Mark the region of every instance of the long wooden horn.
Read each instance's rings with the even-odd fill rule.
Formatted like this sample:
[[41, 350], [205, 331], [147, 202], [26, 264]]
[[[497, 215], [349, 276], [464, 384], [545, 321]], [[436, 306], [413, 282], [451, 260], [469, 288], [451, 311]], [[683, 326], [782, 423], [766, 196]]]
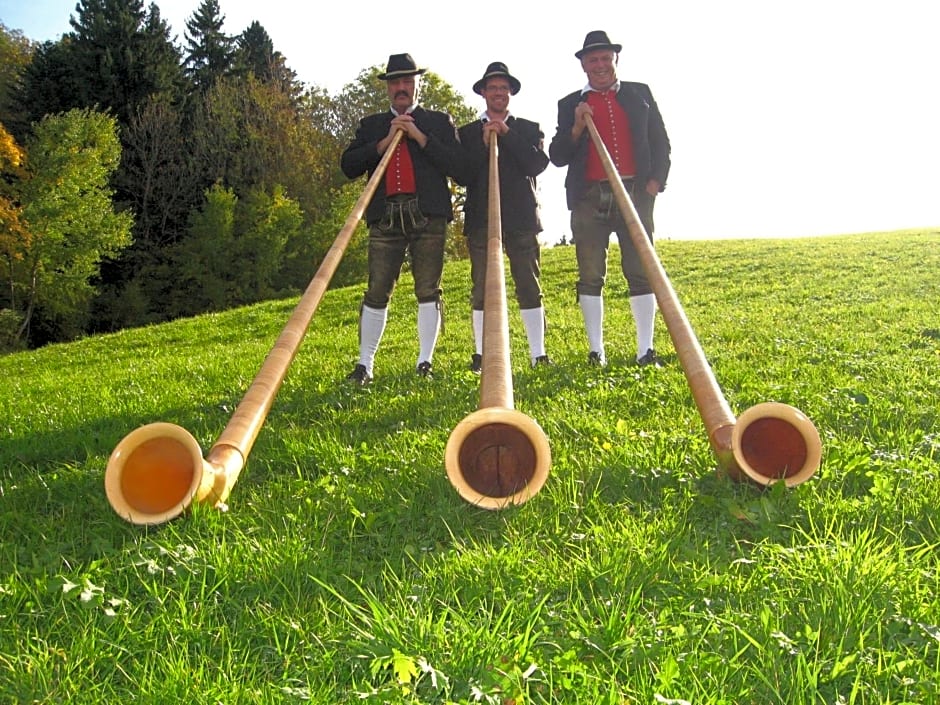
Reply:
[[371, 199], [375, 192], [404, 133], [400, 130], [394, 136], [335, 240], [223, 432], [204, 460], [199, 444], [191, 434], [175, 424], [159, 422], [139, 427], [123, 438], [111, 453], [105, 472], [105, 489], [109, 502], [117, 513], [131, 523], [148, 525], [164, 523], [182, 514], [194, 501], [215, 506], [223, 505], [236, 482], [291, 363], [296, 355], [310, 322]]
[[747, 479], [764, 486], [783, 480], [789, 488], [802, 483], [817, 471], [821, 458], [821, 442], [815, 426], [800, 410], [786, 404], [770, 401], [746, 409], [736, 420], [719, 388], [709, 365], [617, 171], [591, 117], [586, 116], [587, 129], [597, 150], [633, 243], [656, 296], [659, 307], [708, 434], [710, 444], [722, 469], [735, 480]]
[[523, 503], [539, 491], [547, 479], [551, 461], [550, 449], [546, 435], [533, 419], [514, 409], [502, 240], [497, 136], [491, 132], [489, 144], [488, 218], [487, 261], [484, 296], [483, 345], [479, 408], [453, 428], [445, 449], [445, 464], [449, 480], [465, 500], [480, 507], [493, 510]]

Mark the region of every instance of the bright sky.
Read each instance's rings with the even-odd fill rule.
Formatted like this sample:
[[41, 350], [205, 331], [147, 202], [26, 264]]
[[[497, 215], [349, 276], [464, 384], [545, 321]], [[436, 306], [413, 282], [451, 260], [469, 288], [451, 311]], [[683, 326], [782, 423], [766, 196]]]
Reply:
[[[933, 1], [801, 0], [772, 4], [743, 0], [618, 2], [596, 5], [597, 14], [589, 18], [586, 6], [567, 4], [551, 12], [548, 3], [523, 0], [498, 4], [396, 5], [370, 0], [336, 6], [329, 2], [307, 5], [291, 0], [219, 0], [225, 32], [236, 35], [257, 19], [301, 80], [336, 93], [369, 65], [385, 65], [389, 54], [406, 52], [462, 92], [474, 108], [483, 106], [471, 87], [492, 60], [504, 61], [523, 86], [509, 107], [515, 114], [540, 122], [548, 143], [555, 130], [557, 100], [586, 83], [575, 55], [588, 31], [603, 28], [622, 48], [618, 77], [649, 83], [661, 109], [672, 144], [673, 164], [667, 190], [656, 203], [657, 238], [792, 237], [940, 226], [940, 96]], [[0, 22], [34, 40], [56, 39], [67, 31], [77, 0], [0, 0]], [[563, 189], [564, 171], [551, 165], [540, 181], [547, 242], [554, 242], [569, 231]], [[198, 7], [198, 0], [157, 0], [158, 7], [182, 45], [186, 21]], [[417, 18], [409, 25], [409, 8]]]

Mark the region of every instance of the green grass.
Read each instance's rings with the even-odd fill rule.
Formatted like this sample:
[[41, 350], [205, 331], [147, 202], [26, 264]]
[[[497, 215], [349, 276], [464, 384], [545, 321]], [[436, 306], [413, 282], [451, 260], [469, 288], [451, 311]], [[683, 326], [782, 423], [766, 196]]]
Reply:
[[415, 308], [407, 274], [399, 284], [372, 386], [361, 391], [340, 383], [355, 361], [359, 287], [332, 290], [323, 300], [224, 512], [199, 505], [178, 519], [153, 529], [128, 525], [113, 512], [102, 490], [107, 457], [122, 436], [145, 422], [169, 421], [188, 429], [206, 450], [223, 430], [297, 301], [283, 301], [0, 357], [0, 703], [343, 703], [826, 704], [940, 702], [940, 481], [940, 313], [940, 233], [907, 232], [807, 239], [659, 243], [659, 254], [732, 410], [737, 412], [772, 399], [797, 406], [814, 422], [823, 440], [823, 465], [811, 480], [791, 490], [732, 483], [715, 472], [715, 460], [664, 325], [657, 326], [657, 347], [669, 363], [661, 370], [633, 367], [633, 331], [622, 278], [612, 269], [607, 296], [608, 369], [587, 368], [585, 338], [574, 298], [574, 248], [547, 249], [543, 263], [552, 368], [529, 369], [521, 323], [509, 288], [515, 406], [545, 428], [553, 454], [552, 471], [544, 489], [524, 505], [497, 513], [461, 501], [444, 474], [443, 450], [452, 428], [479, 405], [479, 379], [465, 370], [471, 350], [467, 263], [447, 265], [446, 322], [431, 381], [415, 377]]

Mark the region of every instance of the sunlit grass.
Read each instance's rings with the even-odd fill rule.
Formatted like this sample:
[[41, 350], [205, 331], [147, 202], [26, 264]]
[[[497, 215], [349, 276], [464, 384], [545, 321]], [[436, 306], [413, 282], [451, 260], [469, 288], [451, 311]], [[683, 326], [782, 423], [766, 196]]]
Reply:
[[499, 513], [463, 503], [446, 479], [442, 453], [450, 432], [479, 403], [479, 379], [466, 370], [471, 350], [467, 263], [448, 265], [446, 322], [431, 381], [415, 377], [414, 305], [407, 274], [401, 280], [371, 387], [356, 390], [341, 383], [356, 357], [356, 319], [361, 286], [327, 292], [224, 512], [200, 506], [173, 522], [151, 529], [127, 525], [110, 509], [101, 484], [108, 455], [123, 435], [144, 423], [167, 420], [187, 428], [207, 450], [229, 420], [297, 300], [279, 302], [0, 357], [0, 702], [397, 703], [889, 704], [940, 702], [940, 581], [938, 577], [940, 472], [940, 234], [919, 232], [777, 241], [661, 242], [659, 254], [732, 410], [775, 399], [797, 406], [813, 420], [823, 440], [823, 464], [814, 478], [796, 488], [758, 488], [721, 478], [664, 325], [657, 329], [657, 347], [669, 364], [659, 371], [633, 367], [633, 331], [623, 282], [611, 264], [607, 321], [609, 368], [588, 368], [581, 317], [574, 300], [574, 249], [548, 249], [542, 258], [553, 368], [528, 369], [524, 334], [509, 290], [515, 406], [546, 429], [554, 457], [549, 482], [529, 503]]

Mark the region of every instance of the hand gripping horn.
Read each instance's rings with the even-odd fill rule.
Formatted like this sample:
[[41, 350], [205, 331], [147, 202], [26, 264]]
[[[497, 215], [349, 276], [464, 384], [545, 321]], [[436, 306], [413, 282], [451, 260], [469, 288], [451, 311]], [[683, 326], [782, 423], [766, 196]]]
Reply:
[[810, 420], [796, 408], [782, 403], [766, 402], [750, 407], [736, 420], [719, 388], [700, 346], [617, 171], [591, 117], [586, 115], [587, 129], [597, 150], [633, 243], [655, 294], [663, 317], [720, 467], [735, 480], [749, 479], [763, 487], [782, 480], [790, 488], [810, 478], [818, 469], [821, 458], [821, 444], [818, 432]]
[[150, 525], [164, 523], [182, 514], [194, 501], [217, 506], [224, 504], [235, 484], [290, 365], [296, 355], [310, 322], [371, 199], [404, 132], [397, 131], [335, 240], [226, 427], [203, 461], [200, 445], [191, 434], [177, 425], [160, 422], [139, 427], [123, 438], [111, 453], [105, 472], [105, 489], [110, 504], [119, 515], [134, 524]]
[[547, 479], [551, 461], [548, 440], [541, 428], [533, 419], [514, 409], [502, 242], [497, 136], [491, 132], [489, 143], [488, 226], [483, 329], [483, 347], [479, 407], [453, 429], [445, 449], [445, 464], [449, 480], [463, 499], [482, 508], [493, 510], [523, 503], [539, 491]]

